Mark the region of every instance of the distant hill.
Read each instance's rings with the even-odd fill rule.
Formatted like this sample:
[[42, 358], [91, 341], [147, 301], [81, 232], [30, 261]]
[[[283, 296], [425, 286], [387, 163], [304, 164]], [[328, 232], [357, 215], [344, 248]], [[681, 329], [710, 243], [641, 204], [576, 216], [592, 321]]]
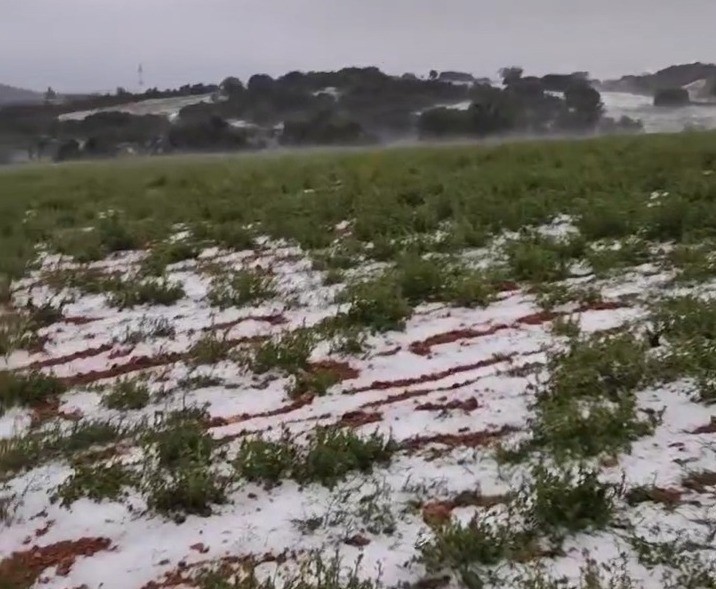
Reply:
[[14, 87], [8, 85], [0, 84], [0, 105], [31, 103], [40, 103], [43, 99], [43, 95], [40, 93]]
[[628, 92], [639, 94], [653, 95], [658, 90], [683, 87], [690, 85], [701, 80], [716, 80], [716, 64], [696, 63], [675, 65], [665, 68], [654, 73], [624, 76], [617, 80], [610, 80], [603, 82], [600, 86], [600, 90]]

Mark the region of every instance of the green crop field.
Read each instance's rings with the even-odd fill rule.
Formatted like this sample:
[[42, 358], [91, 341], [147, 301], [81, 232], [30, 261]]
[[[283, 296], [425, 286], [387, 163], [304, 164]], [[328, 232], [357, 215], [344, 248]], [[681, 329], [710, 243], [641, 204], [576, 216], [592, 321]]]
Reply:
[[0, 588], [64, 587], [115, 588], [371, 589], [409, 587], [556, 589], [702, 588], [716, 586], [713, 512], [716, 473], [716, 133], [677, 134], [504, 144], [139, 159], [6, 169], [0, 180]]

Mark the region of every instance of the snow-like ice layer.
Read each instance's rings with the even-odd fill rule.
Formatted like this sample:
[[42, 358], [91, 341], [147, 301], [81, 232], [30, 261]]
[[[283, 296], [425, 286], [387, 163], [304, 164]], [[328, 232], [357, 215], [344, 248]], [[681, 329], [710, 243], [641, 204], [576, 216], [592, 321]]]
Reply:
[[72, 120], [77, 121], [82, 120], [92, 115], [104, 112], [123, 112], [139, 116], [144, 115], [162, 115], [170, 117], [177, 115], [182, 108], [203, 102], [209, 102], [213, 100], [213, 94], [199, 95], [149, 99], [131, 102], [110, 107], [91, 110], [71, 112], [63, 114], [58, 117], [60, 121], [68, 121]]
[[[48, 501], [48, 495], [73, 472], [66, 463], [52, 463], [13, 478], [3, 492], [21, 497], [11, 525], [0, 534], [0, 557], [29, 548], [24, 541], [52, 521], [45, 535], [30, 541], [41, 545], [87, 537], [110, 537], [114, 549], [77, 560], [66, 578], [45, 570], [43, 588], [82, 586], [105, 589], [139, 587], [185, 565], [232, 556], [321, 549], [331, 553], [337, 545], [348, 564], [363, 554], [361, 573], [389, 585], [420, 580], [425, 571], [414, 562], [415, 543], [430, 530], [409, 502], [447, 499], [462, 491], [478, 490], [487, 495], [501, 495], [514, 489], [524, 477], [524, 467], [508, 468], [497, 463], [490, 448], [447, 447], [436, 442], [414, 451], [401, 451], [390, 464], [367, 475], [351, 476], [332, 491], [313, 484], [302, 489], [290, 482], [268, 491], [251, 484], [236, 485], [229, 502], [208, 518], [190, 517], [182, 524], [146, 514], [144, 500], [135, 494], [121, 503], [80, 500], [67, 509]], [[524, 431], [530, 416], [536, 375], [515, 375], [514, 368], [544, 365], [547, 351], [564, 344], [538, 316], [533, 296], [514, 290], [483, 310], [427, 305], [418, 308], [403, 331], [368, 337], [370, 352], [362, 357], [331, 356], [326, 345], [317, 346], [311, 360], [346, 360], [359, 376], [340, 383], [309, 405], [289, 409], [286, 390], [291, 378], [258, 379], [230, 361], [194, 372], [218, 376], [224, 384], [180, 392], [122, 416], [130, 423], [153, 417], [155, 411], [205, 402], [212, 417], [226, 419], [210, 431], [220, 441], [257, 433], [278, 436], [284, 427], [299, 438], [317, 426], [336, 423], [348, 412], [380, 413], [381, 420], [361, 426], [358, 431], [390, 433], [398, 442], [447, 434], [494, 432], [506, 427]], [[234, 267], [271, 266], [283, 297], [296, 299], [292, 306], [277, 299], [253, 308], [216, 310], [204, 300], [211, 279], [199, 272], [195, 261], [175, 266], [170, 274], [188, 293], [175, 306], [118, 310], [109, 308], [103, 296], [80, 297], [64, 310], [67, 316], [95, 319], [87, 324], [60, 323], [47, 329], [48, 344], [43, 354], [13, 354], [7, 366], [18, 368], [111, 344], [112, 349], [58, 364], [50, 369], [62, 377], [128, 363], [135, 357], [184, 352], [214, 325], [237, 322], [228, 332], [231, 339], [271, 335], [318, 321], [337, 312], [332, 300], [336, 288], [321, 286], [321, 273], [313, 271], [299, 250], [267, 244], [269, 250], [257, 256], [249, 252], [225, 255], [217, 251], [203, 255]], [[634, 443], [631, 453], [620, 454], [618, 464], [603, 469], [605, 479], [628, 484], [679, 488], [689, 471], [716, 470], [711, 434], [690, 433], [716, 416], [716, 410], [691, 401], [689, 383], [638, 393], [639, 407], [664, 413], [655, 433]], [[621, 515], [634, 525], [637, 534], [653, 539], [688, 538], [704, 542], [714, 501], [709, 495], [693, 493], [699, 501], [678, 506], [671, 512], [650, 504], [630, 508], [620, 504]], [[656, 573], [640, 566], [618, 529], [597, 534], [579, 534], [567, 540], [565, 556], [543, 560], [543, 565], [556, 575], [577, 578], [588, 553], [603, 562], [627, 553], [629, 571], [648, 586], [658, 586]], [[371, 542], [361, 549], [343, 545], [343, 540], [364, 527], [356, 511], [360, 498], [377, 490], [378, 501], [397, 521], [393, 535], [363, 533]], [[584, 332], [602, 331], [642, 320], [646, 312], [637, 306], [574, 312]], [[663, 288], [665, 276], [635, 273], [600, 283], [602, 294], [610, 300], [635, 294], [645, 298]], [[101, 393], [77, 386], [63, 397], [60, 410], [90, 419], [108, 419], [121, 415], [101, 405]], [[128, 350], [116, 340], [148, 318], [170, 320], [178, 333], [174, 339], [153, 338]], [[147, 371], [153, 390], [170, 390], [192, 371], [182, 360]], [[0, 439], [29, 428], [30, 411], [13, 410], [0, 417]], [[411, 344], [461, 329], [479, 333], [434, 345], [426, 356], [411, 351]], [[418, 410], [419, 404], [477, 400], [476, 410]], [[339, 519], [341, 523], [306, 533], [296, 522], [318, 517]], [[568, 219], [561, 218], [544, 230], [557, 238], [573, 231]], [[127, 267], [142, 256], [119, 257], [103, 267]], [[279, 326], [259, 318], [282, 312], [287, 322]], [[455, 511], [454, 518], [466, 522], [476, 511], [466, 507]], [[54, 293], [40, 286], [32, 288], [34, 296], [50, 297]], [[205, 555], [191, 548], [199, 542], [208, 549]], [[142, 458], [130, 453], [123, 460]], [[117, 350], [129, 353], [112, 358]]]

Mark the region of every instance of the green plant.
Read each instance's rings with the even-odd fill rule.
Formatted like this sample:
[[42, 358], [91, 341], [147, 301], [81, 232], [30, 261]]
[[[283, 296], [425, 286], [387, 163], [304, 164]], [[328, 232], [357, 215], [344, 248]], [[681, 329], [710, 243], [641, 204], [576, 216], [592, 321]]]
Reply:
[[0, 355], [5, 356], [19, 349], [26, 349], [34, 345], [38, 340], [37, 336], [30, 331], [32, 327], [30, 320], [23, 316], [17, 313], [7, 313], [0, 316]]
[[293, 331], [285, 332], [263, 343], [256, 349], [252, 362], [252, 369], [258, 373], [264, 373], [276, 369], [292, 373], [308, 369], [308, 360], [316, 341], [316, 335], [309, 329], [301, 328]]
[[136, 328], [127, 328], [121, 342], [126, 345], [136, 345], [152, 337], [163, 338], [173, 338], [176, 334], [176, 330], [169, 320], [164, 318], [157, 318], [155, 319], [144, 317]]
[[528, 488], [524, 490], [522, 500], [529, 515], [529, 523], [537, 532], [554, 534], [573, 533], [588, 529], [604, 529], [614, 517], [616, 507], [615, 502], [622, 492], [618, 486], [600, 482], [597, 471], [581, 465], [576, 469], [568, 469], [556, 471], [539, 464], [533, 468], [531, 473], [532, 481]]
[[402, 294], [398, 285], [387, 275], [372, 281], [349, 284], [339, 296], [338, 301], [349, 305], [348, 309], [342, 316], [346, 323], [361, 326], [376, 332], [382, 332], [403, 329], [405, 321], [411, 315], [412, 310], [408, 301]]
[[49, 376], [37, 371], [22, 373], [7, 371], [0, 371], [0, 415], [11, 407], [32, 405], [62, 394], [66, 389], [65, 385], [57, 378]]
[[105, 499], [115, 500], [120, 497], [124, 488], [136, 483], [136, 478], [133, 474], [120, 464], [106, 465], [98, 465], [84, 464], [80, 462], [74, 466], [74, 473], [63, 483], [57, 489], [51, 498], [53, 502], [59, 501], [62, 506], [67, 507], [81, 498], [88, 498], [94, 501], [101, 501]]
[[208, 365], [215, 364], [227, 359], [228, 355], [234, 345], [225, 335], [221, 336], [212, 331], [204, 335], [192, 345], [188, 353], [193, 365]]
[[334, 371], [317, 369], [299, 371], [295, 376], [295, 381], [289, 392], [289, 396], [293, 398], [302, 397], [306, 395], [318, 396], [322, 396], [326, 394], [328, 389], [339, 381], [339, 377]]
[[569, 264], [572, 259], [579, 258], [583, 252], [584, 244], [581, 240], [563, 242], [534, 233], [526, 232], [517, 239], [508, 242], [506, 249], [507, 262], [511, 275], [517, 280], [537, 283], [558, 281], [567, 278], [569, 271]]
[[210, 462], [214, 444], [213, 440], [206, 430], [205, 426], [190, 413], [181, 411], [170, 414], [158, 429], [147, 436], [147, 442], [153, 445], [159, 464], [166, 467], [171, 467], [183, 462], [189, 461], [206, 464]]
[[579, 337], [580, 333], [581, 333], [579, 321], [577, 317], [557, 317], [552, 322], [552, 333], [559, 336], [563, 336], [572, 339]]
[[294, 478], [303, 483], [316, 481], [328, 486], [332, 486], [349, 472], [356, 470], [364, 472], [369, 472], [375, 463], [386, 463], [397, 450], [397, 444], [390, 438], [386, 438], [376, 432], [365, 439], [348, 430], [329, 428], [322, 428], [315, 432], [301, 461], [301, 465], [294, 473]]
[[275, 297], [277, 293], [273, 277], [262, 269], [245, 269], [233, 273], [231, 276], [222, 276], [214, 280], [208, 295], [211, 304], [220, 308], [238, 307]]
[[211, 515], [214, 506], [227, 502], [227, 490], [229, 482], [226, 478], [214, 473], [207, 465], [191, 460], [182, 460], [170, 469], [158, 469], [148, 475], [145, 484], [145, 490], [149, 508], [160, 513], [177, 517], [181, 517], [186, 514], [197, 515], [205, 517]]
[[480, 574], [474, 570], [476, 566], [491, 566], [507, 560], [519, 560], [530, 557], [538, 551], [537, 537], [530, 532], [521, 530], [512, 525], [500, 523], [483, 516], [476, 516], [466, 524], [450, 522], [433, 529], [433, 537], [420, 540], [417, 545], [420, 560], [429, 572], [455, 571], [462, 577], [463, 583]]
[[138, 410], [144, 408], [149, 402], [151, 394], [148, 386], [143, 382], [137, 380], [123, 379], [119, 379], [112, 387], [109, 393], [103, 397], [103, 402], [108, 408], [118, 410]]
[[123, 281], [118, 280], [106, 282], [105, 286], [109, 292], [109, 301], [111, 305], [123, 309], [148, 304], [169, 306], [185, 296], [183, 288], [178, 284], [170, 282], [165, 278], [159, 280]]
[[141, 267], [141, 273], [144, 275], [161, 276], [165, 273], [167, 266], [191, 259], [195, 259], [199, 254], [199, 248], [193, 243], [183, 240], [162, 243], [152, 248], [149, 254], [143, 261]]
[[647, 344], [633, 335], [627, 332], [614, 335], [595, 334], [581, 339], [573, 340], [566, 352], [554, 355], [549, 360], [550, 375], [549, 385], [551, 396], [555, 398], [577, 398], [600, 397], [618, 401], [624, 394], [635, 390], [647, 382], [649, 374], [649, 364], [646, 356]]
[[265, 483], [270, 486], [277, 484], [283, 478], [289, 476], [295, 466], [298, 454], [298, 450], [285, 435], [280, 441], [268, 441], [260, 438], [243, 440], [234, 463], [238, 475], [250, 481]]

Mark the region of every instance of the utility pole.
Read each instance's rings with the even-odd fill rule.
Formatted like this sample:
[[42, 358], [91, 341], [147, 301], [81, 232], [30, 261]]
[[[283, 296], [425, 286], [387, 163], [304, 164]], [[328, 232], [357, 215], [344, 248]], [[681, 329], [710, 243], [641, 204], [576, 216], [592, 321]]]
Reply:
[[138, 78], [139, 88], [143, 90], [144, 84], [144, 74], [143, 65], [140, 63], [138, 67]]

